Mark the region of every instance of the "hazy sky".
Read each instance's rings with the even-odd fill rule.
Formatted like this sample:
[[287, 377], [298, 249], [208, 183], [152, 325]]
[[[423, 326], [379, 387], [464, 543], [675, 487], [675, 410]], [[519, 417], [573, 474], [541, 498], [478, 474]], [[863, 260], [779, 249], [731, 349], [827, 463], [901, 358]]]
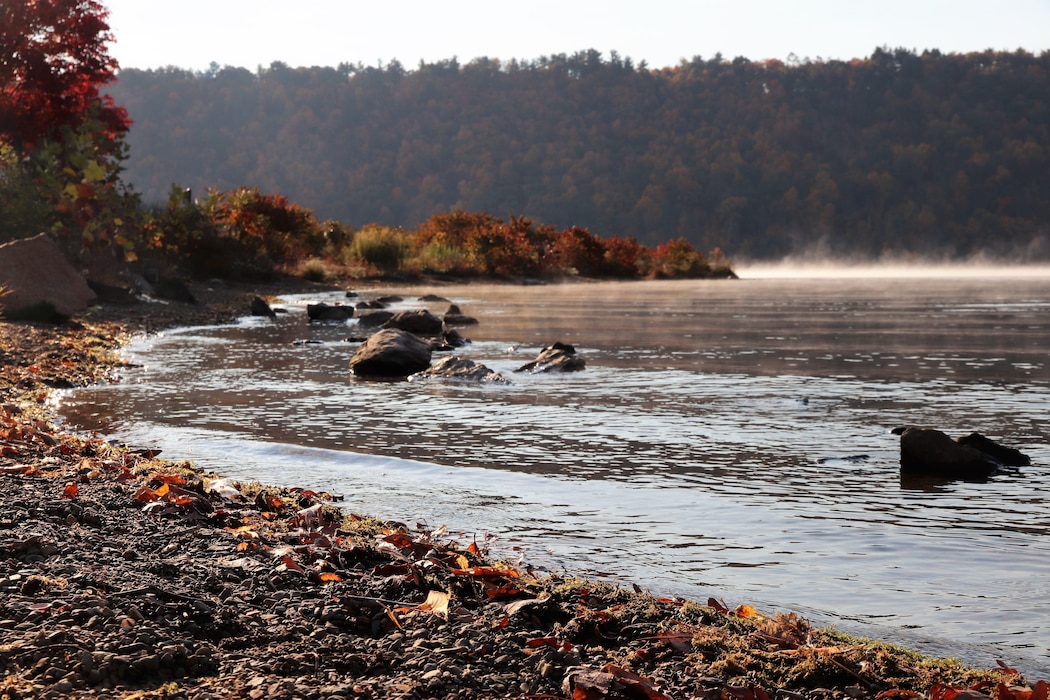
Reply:
[[1050, 0], [638, 0], [530, 0], [507, 2], [496, 0], [188, 0], [161, 3], [154, 0], [105, 0], [116, 41], [110, 50], [123, 67], [149, 68], [172, 65], [201, 71], [212, 62], [254, 69], [278, 60], [293, 66], [356, 63], [375, 66], [395, 58], [411, 70], [422, 60], [430, 62], [456, 57], [463, 64], [477, 57], [532, 59], [544, 55], [596, 48], [607, 56], [611, 50], [655, 68], [676, 64], [683, 58], [714, 56], [787, 59], [790, 53], [802, 58], [846, 59], [869, 56], [876, 47], [940, 50], [945, 53], [1022, 48], [1036, 54], [1050, 49]]

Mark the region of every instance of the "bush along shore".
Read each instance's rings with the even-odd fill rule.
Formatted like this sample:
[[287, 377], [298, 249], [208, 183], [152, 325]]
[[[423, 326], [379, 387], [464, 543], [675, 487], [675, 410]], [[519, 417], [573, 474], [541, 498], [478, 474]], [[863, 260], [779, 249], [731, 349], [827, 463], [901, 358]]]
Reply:
[[982, 670], [814, 627], [794, 613], [762, 612], [738, 602], [683, 600], [576, 578], [544, 575], [491, 559], [483, 543], [463, 534], [367, 517], [337, 495], [226, 480], [199, 465], [161, 459], [153, 451], [130, 449], [56, 427], [48, 408], [52, 390], [111, 380], [122, 368], [118, 348], [131, 333], [177, 324], [221, 321], [247, 311], [250, 298], [261, 290], [227, 290], [213, 296], [197, 290], [198, 305], [98, 307], [64, 326], [0, 323], [0, 668], [3, 698], [648, 698], [965, 698], [1046, 699], [1048, 686], [1002, 667]]

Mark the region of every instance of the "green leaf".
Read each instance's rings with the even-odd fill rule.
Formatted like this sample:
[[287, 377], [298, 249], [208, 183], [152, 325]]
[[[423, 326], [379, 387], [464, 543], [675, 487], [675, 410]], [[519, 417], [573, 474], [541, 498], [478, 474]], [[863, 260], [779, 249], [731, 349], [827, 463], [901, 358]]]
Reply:
[[83, 170], [85, 182], [95, 182], [103, 180], [106, 175], [106, 171], [103, 165], [96, 161], [92, 160], [85, 165]]

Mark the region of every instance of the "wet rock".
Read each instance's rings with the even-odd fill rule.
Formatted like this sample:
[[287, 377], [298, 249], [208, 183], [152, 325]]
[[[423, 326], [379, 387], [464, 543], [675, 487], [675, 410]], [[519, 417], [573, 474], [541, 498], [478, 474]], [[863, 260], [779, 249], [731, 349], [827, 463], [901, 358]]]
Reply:
[[425, 370], [410, 376], [411, 380], [442, 378], [477, 382], [500, 383], [511, 383], [505, 377], [484, 365], [469, 359], [452, 356], [441, 359]]
[[974, 448], [989, 456], [1004, 466], [1028, 466], [1032, 463], [1029, 457], [1018, 450], [1004, 446], [975, 431], [956, 440], [960, 444]]
[[457, 326], [474, 325], [478, 324], [478, 320], [470, 316], [464, 315], [458, 306], [454, 304], [448, 308], [443, 317], [444, 322], [448, 325], [453, 326]]
[[404, 330], [422, 336], [440, 336], [443, 330], [442, 320], [426, 310], [406, 310], [394, 314], [383, 324], [383, 328], [392, 328]]
[[402, 378], [424, 370], [430, 366], [432, 352], [430, 344], [409, 331], [398, 329], [383, 329], [374, 334], [359, 347], [350, 361], [350, 369], [353, 374], [364, 377]]
[[255, 296], [251, 301], [250, 306], [251, 316], [257, 316], [274, 318], [276, 317], [276, 313], [266, 301], [259, 296]]
[[393, 312], [382, 310], [359, 315], [357, 319], [358, 326], [362, 328], [377, 328], [381, 326], [393, 317]]
[[550, 372], [565, 372], [580, 371], [585, 369], [585, 362], [583, 358], [577, 355], [574, 346], [556, 342], [542, 350], [536, 359], [518, 368], [514, 372], [529, 372], [533, 373]]
[[941, 431], [925, 428], [908, 427], [894, 430], [900, 434], [900, 468], [902, 474], [921, 475], [955, 479], [983, 479], [989, 477], [1003, 466], [993, 458], [977, 449], [957, 442]]
[[459, 332], [454, 329], [448, 329], [443, 335], [444, 344], [452, 348], [457, 348], [465, 346], [471, 343], [470, 340], [462, 336]]
[[354, 313], [353, 307], [339, 304], [331, 305], [323, 303], [311, 304], [307, 304], [307, 314], [310, 322], [316, 321], [323, 322], [344, 322], [353, 317]]

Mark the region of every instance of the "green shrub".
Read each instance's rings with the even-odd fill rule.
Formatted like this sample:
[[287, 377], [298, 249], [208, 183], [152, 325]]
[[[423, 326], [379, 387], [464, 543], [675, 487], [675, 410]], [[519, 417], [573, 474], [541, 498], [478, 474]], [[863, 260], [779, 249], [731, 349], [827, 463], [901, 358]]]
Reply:
[[465, 252], [459, 247], [446, 243], [436, 241], [428, 244], [416, 255], [412, 262], [413, 266], [422, 272], [445, 274], [465, 272], [467, 265]]
[[407, 256], [409, 248], [408, 241], [402, 231], [379, 225], [371, 224], [357, 232], [346, 250], [345, 257], [347, 262], [362, 262], [367, 263], [383, 271], [396, 271], [400, 269]]

